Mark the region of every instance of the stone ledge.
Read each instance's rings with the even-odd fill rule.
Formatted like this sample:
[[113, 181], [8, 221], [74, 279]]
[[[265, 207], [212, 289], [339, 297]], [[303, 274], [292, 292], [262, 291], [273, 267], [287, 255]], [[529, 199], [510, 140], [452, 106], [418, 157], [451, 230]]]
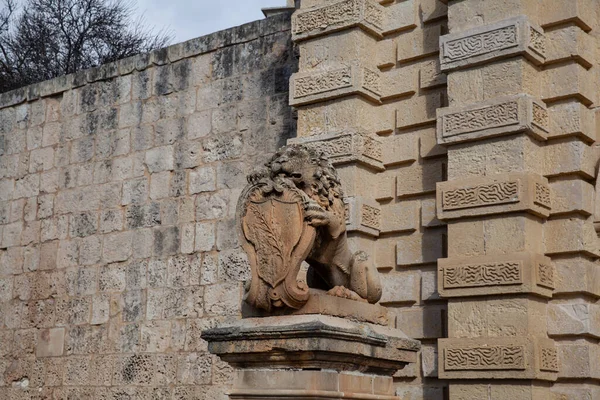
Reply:
[[13, 106], [27, 101], [31, 101], [44, 97], [56, 95], [74, 88], [80, 87], [90, 83], [130, 74], [136, 71], [141, 71], [156, 65], [163, 65], [184, 59], [211, 52], [221, 48], [243, 43], [276, 33], [290, 30], [290, 13], [277, 15], [229, 29], [217, 32], [150, 52], [141, 54], [68, 75], [58, 77], [54, 79], [37, 83], [5, 93], [0, 94], [0, 109]]
[[228, 393], [231, 399], [245, 400], [252, 399], [343, 399], [370, 400], [401, 400], [394, 396], [394, 387], [392, 378], [360, 374], [352, 374], [329, 371], [261, 371], [245, 370], [237, 372], [233, 384], [234, 388]]
[[470, 30], [454, 34], [445, 35], [440, 38], [440, 51], [441, 69], [445, 72], [461, 68], [467, 68], [500, 59], [520, 55], [524, 56], [536, 65], [544, 64], [546, 57], [546, 40], [542, 29], [534, 25], [523, 15], [493, 24], [475, 28]]
[[390, 319], [387, 308], [381, 306], [328, 295], [324, 291], [316, 289], [310, 289], [310, 295], [306, 304], [297, 310], [287, 308], [273, 311], [269, 314], [263, 311], [252, 308], [245, 303], [243, 304], [242, 313], [244, 318], [276, 316], [307, 315], [313, 315], [317, 314], [343, 318], [358, 322], [365, 322], [385, 326], [390, 325]]
[[506, 338], [490, 337], [482, 338], [443, 339], [438, 340], [439, 347], [438, 354], [440, 379], [491, 379], [495, 380], [508, 379], [533, 379], [551, 381], [556, 381], [559, 368], [559, 363], [556, 347], [553, 340], [522, 337], [512, 337]]
[[415, 363], [420, 345], [418, 341], [410, 339], [400, 331], [376, 325], [363, 323], [359, 324], [346, 319], [320, 315], [299, 315], [289, 316], [244, 319], [228, 325], [202, 332], [202, 338], [209, 342], [209, 351], [217, 355], [235, 368], [248, 369], [328, 369], [338, 371], [353, 371], [386, 376], [390, 376], [410, 363]]
[[550, 122], [548, 111], [544, 103], [524, 94], [516, 96], [504, 97], [456, 108], [442, 108], [437, 110], [437, 136], [439, 145], [448, 145], [520, 133], [526, 133], [538, 140], [545, 141], [548, 136]]
[[551, 194], [547, 179], [539, 175], [519, 173], [508, 173], [479, 178], [471, 178], [437, 183], [437, 207], [438, 219], [443, 221], [466, 217], [489, 215], [524, 211], [543, 218], [547, 218], [551, 210]]
[[551, 299], [555, 283], [555, 270], [551, 260], [543, 255], [531, 253], [516, 253], [507, 255], [496, 255], [472, 257], [460, 257], [438, 260], [438, 290], [441, 297], [447, 298], [525, 293], [530, 293]]

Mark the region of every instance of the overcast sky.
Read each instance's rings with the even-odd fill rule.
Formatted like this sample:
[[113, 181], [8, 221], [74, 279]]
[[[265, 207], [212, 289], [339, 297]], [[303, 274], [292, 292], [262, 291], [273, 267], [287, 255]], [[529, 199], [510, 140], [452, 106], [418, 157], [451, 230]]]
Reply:
[[246, 23], [252, 21], [264, 18], [260, 8], [271, 7], [281, 7], [286, 5], [286, 0], [137, 0], [137, 7], [144, 16], [149, 26], [153, 26], [157, 29], [166, 28], [171, 30], [176, 35], [173, 44]]

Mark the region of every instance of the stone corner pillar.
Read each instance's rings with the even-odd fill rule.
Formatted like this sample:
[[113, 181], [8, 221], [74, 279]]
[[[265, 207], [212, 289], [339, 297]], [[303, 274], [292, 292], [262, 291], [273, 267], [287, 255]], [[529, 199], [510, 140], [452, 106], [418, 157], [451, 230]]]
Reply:
[[585, 365], [599, 351], [585, 337], [591, 334], [589, 328], [579, 329], [575, 309], [589, 310], [600, 294], [593, 278], [598, 273], [599, 241], [594, 229], [592, 184], [596, 173], [597, 155], [592, 146], [597, 139], [593, 108], [598, 98], [597, 36], [598, 2], [570, 0], [465, 0], [447, 2], [449, 33], [440, 39], [441, 70], [448, 75], [449, 107], [437, 109], [437, 140], [448, 152], [448, 181], [437, 185], [437, 217], [448, 224], [448, 257], [438, 261], [438, 291], [448, 302], [448, 338], [439, 340], [439, 378], [449, 380], [450, 400], [487, 399], [493, 400], [576, 399], [595, 397], [587, 383], [598, 378], [597, 369]]

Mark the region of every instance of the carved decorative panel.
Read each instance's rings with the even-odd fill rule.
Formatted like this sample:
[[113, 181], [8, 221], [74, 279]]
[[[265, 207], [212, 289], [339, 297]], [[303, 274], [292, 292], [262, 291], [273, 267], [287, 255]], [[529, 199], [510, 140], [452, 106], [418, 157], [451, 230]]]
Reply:
[[548, 209], [551, 209], [551, 196], [549, 187], [539, 183], [536, 183], [535, 194], [535, 203]]
[[382, 224], [382, 213], [381, 209], [377, 203], [359, 196], [347, 196], [344, 200], [346, 206], [347, 214], [346, 224], [348, 232], [361, 232], [372, 237], [378, 237], [380, 233]]
[[454, 288], [459, 288], [476, 287], [498, 285], [508, 285], [519, 284], [523, 282], [522, 275], [522, 262], [518, 261], [510, 262], [487, 263], [446, 267], [443, 271], [444, 274], [443, 281], [445, 289]]
[[468, 216], [488, 215], [506, 213], [518, 211], [526, 211], [541, 217], [548, 217], [551, 209], [548, 181], [540, 175], [525, 173], [509, 173], [490, 176], [455, 180], [438, 183], [436, 192], [438, 220], [448, 220]]
[[519, 182], [501, 182], [485, 185], [481, 185], [477, 186], [445, 191], [443, 193], [443, 210], [450, 210], [508, 203], [519, 201]]
[[352, 133], [343, 133], [345, 134], [312, 136], [307, 138], [295, 138], [288, 141], [291, 143], [301, 143], [313, 148], [329, 156], [334, 165], [345, 163], [351, 161], [356, 161], [378, 170], [384, 170], [382, 162], [383, 154], [382, 143], [377, 139], [366, 134]]
[[364, 204], [362, 206], [362, 213], [361, 224], [368, 227], [379, 230], [381, 229], [381, 209]]
[[533, 123], [539, 127], [547, 131], [549, 130], [549, 116], [548, 111], [537, 103], [533, 103]]
[[538, 53], [542, 56], [546, 57], [546, 38], [542, 32], [530, 26], [530, 42], [529, 47]]
[[555, 346], [553, 340], [524, 336], [513, 336], [509, 337], [487, 337], [442, 339], [438, 339], [439, 357], [439, 378], [444, 379], [534, 379], [540, 380], [553, 381], [557, 379], [558, 362], [555, 351]]
[[518, 102], [508, 102], [483, 108], [450, 114], [442, 116], [444, 137], [448, 137], [490, 128], [495, 128], [519, 123]]
[[450, 348], [445, 350], [444, 365], [446, 370], [521, 370], [525, 369], [525, 348], [522, 346], [490, 346], [488, 347]]
[[290, 105], [302, 105], [354, 94], [359, 94], [374, 101], [380, 102], [382, 90], [382, 82], [379, 73], [358, 64], [355, 64], [339, 68], [306, 73], [295, 73], [290, 80]]
[[502, 255], [497, 255], [466, 257], [455, 257], [438, 260], [438, 291], [441, 297], [446, 298], [499, 295], [513, 293], [530, 293], [546, 298], [552, 297], [554, 285], [554, 270], [550, 259], [540, 254], [528, 252], [520, 252]]
[[438, 109], [438, 140], [439, 144], [457, 143], [513, 134], [521, 132], [529, 134], [539, 140], [546, 140], [549, 132], [549, 117], [548, 112], [543, 102], [534, 99], [527, 95], [520, 95], [491, 100], [486, 102], [473, 104], [458, 108], [446, 108]]
[[294, 83], [294, 97], [298, 99], [307, 96], [326, 92], [352, 86], [352, 82], [351, 67], [340, 69], [303, 77], [297, 78]]
[[382, 36], [386, 18], [385, 12], [385, 8], [372, 0], [342, 0], [335, 3], [296, 12], [292, 18], [292, 32], [294, 41], [302, 40], [353, 27], [358, 26], [378, 37]]
[[460, 60], [516, 46], [518, 45], [517, 33], [517, 29], [516, 25], [511, 25], [505, 27], [464, 37], [457, 39], [447, 41], [443, 47], [443, 60], [446, 62]]
[[441, 38], [441, 64], [442, 70], [446, 71], [458, 68], [464, 68], [496, 60], [521, 54], [537, 65], [542, 64], [545, 60], [546, 48], [545, 37], [541, 29], [531, 24], [525, 16], [520, 16], [493, 24], [472, 29], [455, 34], [446, 35]]
[[554, 267], [548, 263], [539, 263], [537, 270], [537, 277], [538, 285], [554, 290], [555, 286]]
[[542, 348], [541, 353], [541, 357], [540, 368], [542, 371], [559, 372], [558, 353], [556, 348]]

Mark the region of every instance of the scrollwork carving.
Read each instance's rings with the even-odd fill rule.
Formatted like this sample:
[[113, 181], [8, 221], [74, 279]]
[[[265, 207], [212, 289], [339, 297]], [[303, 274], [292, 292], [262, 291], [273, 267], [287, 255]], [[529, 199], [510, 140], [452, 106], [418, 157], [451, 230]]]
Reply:
[[525, 351], [523, 346], [491, 346], [487, 347], [481, 347], [461, 348], [445, 349], [445, 370], [509, 370], [516, 369], [518, 370], [525, 369]]
[[486, 286], [519, 284], [523, 282], [522, 277], [522, 264], [519, 260], [514, 262], [506, 262], [490, 263], [475, 265], [454, 266], [444, 268], [444, 288], [448, 289], [455, 288], [479, 287]]
[[475, 186], [475, 187], [462, 188], [443, 192], [443, 210], [450, 210], [509, 203], [519, 201], [519, 182], [502, 182], [492, 184]]
[[489, 53], [518, 45], [517, 32], [517, 27], [512, 25], [490, 31], [450, 41], [445, 44], [443, 56], [446, 61], [451, 62]]
[[500, 127], [519, 123], [518, 102], [505, 102], [507, 103], [498, 104], [483, 108], [448, 114], [443, 116], [443, 132], [445, 137], [457, 135], [486, 129]]

